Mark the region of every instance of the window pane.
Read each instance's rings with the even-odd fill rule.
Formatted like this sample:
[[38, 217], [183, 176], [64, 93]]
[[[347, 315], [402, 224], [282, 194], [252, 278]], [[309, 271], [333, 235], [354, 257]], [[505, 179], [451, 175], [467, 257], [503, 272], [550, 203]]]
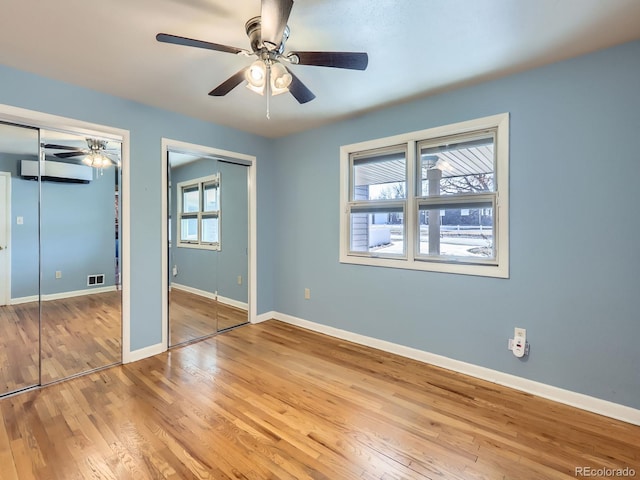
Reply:
[[198, 186], [190, 186], [182, 188], [182, 209], [183, 213], [199, 212], [199, 190]]
[[380, 153], [376, 152], [353, 158], [353, 185], [352, 200], [373, 200], [406, 198], [406, 157], [405, 150], [394, 152], [385, 151]]
[[444, 195], [466, 193], [495, 192], [494, 175], [494, 139], [493, 135], [450, 143], [443, 140], [439, 145], [428, 144], [419, 146], [421, 196]]
[[204, 200], [203, 211], [216, 211], [219, 209], [218, 204], [218, 187], [216, 183], [204, 184]]
[[404, 216], [401, 208], [387, 208], [383, 209], [352, 210], [350, 217], [351, 239], [350, 250], [354, 252], [365, 252], [386, 255], [404, 255], [405, 245], [404, 239], [405, 235]]
[[467, 204], [432, 207], [421, 205], [419, 209], [419, 227], [420, 231], [419, 254], [424, 255], [446, 257], [462, 257], [490, 259], [495, 259], [494, 240], [494, 211], [491, 202], [481, 204], [471, 205]]
[[184, 242], [198, 242], [198, 221], [197, 217], [190, 217], [186, 218], [181, 218], [181, 236], [180, 240]]
[[203, 216], [202, 221], [202, 243], [219, 243], [219, 221], [218, 217], [214, 216]]

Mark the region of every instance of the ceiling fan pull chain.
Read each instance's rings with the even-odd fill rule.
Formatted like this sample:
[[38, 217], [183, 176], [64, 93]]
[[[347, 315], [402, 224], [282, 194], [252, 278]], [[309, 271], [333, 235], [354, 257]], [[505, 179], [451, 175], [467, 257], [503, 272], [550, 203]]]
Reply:
[[266, 76], [265, 83], [266, 95], [265, 93], [267, 105], [266, 106], [266, 117], [269, 121], [270, 119], [270, 102], [271, 92], [270, 83], [271, 69], [271, 65], [267, 63], [266, 68]]

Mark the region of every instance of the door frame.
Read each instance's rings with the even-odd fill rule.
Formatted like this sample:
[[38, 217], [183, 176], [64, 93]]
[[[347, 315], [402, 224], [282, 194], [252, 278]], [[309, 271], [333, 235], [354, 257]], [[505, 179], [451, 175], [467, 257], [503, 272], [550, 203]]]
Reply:
[[168, 349], [168, 292], [169, 284], [168, 277], [169, 273], [168, 254], [168, 201], [167, 197], [168, 181], [168, 151], [201, 154], [208, 156], [214, 156], [227, 161], [239, 160], [243, 162], [249, 162], [248, 170], [249, 214], [248, 283], [249, 323], [255, 323], [257, 315], [257, 211], [256, 166], [257, 160], [255, 156], [166, 138], [162, 137], [161, 142], [161, 163], [162, 167], [161, 178], [162, 203], [161, 207], [162, 223], [161, 240], [162, 250], [161, 254], [162, 308], [162, 344], [165, 350]]
[[11, 210], [11, 172], [0, 171], [0, 177], [5, 184], [5, 220], [4, 225], [0, 225], [0, 227], [6, 236], [4, 244], [0, 241], [0, 246], [3, 250], [2, 251], [3, 260], [0, 264], [0, 277], [3, 287], [0, 293], [0, 306], [11, 304], [11, 227], [12, 223]]
[[90, 136], [97, 136], [101, 138], [112, 138], [121, 143], [121, 183], [120, 187], [121, 201], [121, 210], [120, 214], [121, 228], [120, 252], [121, 258], [122, 314], [122, 363], [128, 363], [136, 359], [131, 355], [131, 336], [130, 315], [131, 305], [130, 286], [131, 282], [130, 261], [130, 198], [131, 194], [130, 183], [130, 131], [123, 129], [74, 119], [3, 104], [0, 104], [0, 120], [18, 125]]

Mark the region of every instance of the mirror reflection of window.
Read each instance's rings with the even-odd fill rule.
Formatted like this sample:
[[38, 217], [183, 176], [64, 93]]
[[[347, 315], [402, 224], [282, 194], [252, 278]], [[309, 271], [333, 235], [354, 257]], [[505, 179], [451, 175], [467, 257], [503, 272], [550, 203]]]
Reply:
[[214, 244], [219, 243], [219, 239], [218, 218], [214, 216], [203, 215], [202, 224], [203, 233], [202, 236], [202, 242], [205, 243]]
[[181, 242], [198, 242], [198, 221], [197, 216], [182, 216], [181, 223]]
[[207, 212], [216, 211], [218, 210], [218, 182], [212, 182], [204, 185], [204, 206], [203, 210]]
[[182, 191], [183, 199], [183, 213], [199, 212], [199, 189], [198, 185], [193, 185], [195, 186], [183, 187]]

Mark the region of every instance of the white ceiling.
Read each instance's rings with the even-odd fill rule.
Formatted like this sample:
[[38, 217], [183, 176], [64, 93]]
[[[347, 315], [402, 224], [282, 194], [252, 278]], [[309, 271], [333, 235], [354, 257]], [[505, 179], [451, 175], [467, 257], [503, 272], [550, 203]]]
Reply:
[[640, 0], [295, 0], [289, 23], [291, 34], [286, 50], [367, 51], [370, 63], [366, 72], [307, 66], [292, 66], [292, 70], [316, 95], [316, 100], [300, 106], [290, 94], [271, 98], [271, 120], [265, 119], [266, 100], [240, 85], [225, 97], [210, 97], [207, 92], [252, 61], [242, 56], [156, 42], [155, 35], [161, 32], [244, 48], [250, 48], [243, 28], [247, 19], [260, 14], [260, 0], [54, 0], [3, 0], [0, 21], [0, 63], [23, 70], [269, 137], [278, 137], [404, 101], [547, 64], [640, 38]]

